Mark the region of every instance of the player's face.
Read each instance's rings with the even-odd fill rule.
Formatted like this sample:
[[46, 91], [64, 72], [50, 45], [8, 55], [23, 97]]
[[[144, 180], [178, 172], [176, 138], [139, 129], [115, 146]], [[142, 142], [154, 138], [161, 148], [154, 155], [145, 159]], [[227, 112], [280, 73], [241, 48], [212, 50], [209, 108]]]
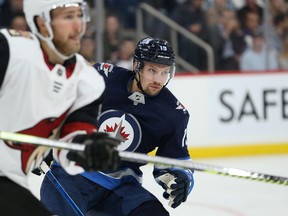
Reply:
[[154, 96], [158, 94], [166, 83], [167, 83], [170, 78], [170, 67], [165, 65], [158, 64], [147, 62], [145, 62], [142, 70], [140, 74], [140, 79], [141, 85], [145, 93], [151, 96]]
[[81, 34], [85, 25], [83, 19], [83, 14], [80, 6], [72, 6], [70, 7], [62, 7], [52, 10], [52, 17], [51, 26], [54, 33], [54, 37], [53, 42], [56, 48], [60, 52], [65, 55], [70, 55], [75, 53], [80, 50], [80, 46]]

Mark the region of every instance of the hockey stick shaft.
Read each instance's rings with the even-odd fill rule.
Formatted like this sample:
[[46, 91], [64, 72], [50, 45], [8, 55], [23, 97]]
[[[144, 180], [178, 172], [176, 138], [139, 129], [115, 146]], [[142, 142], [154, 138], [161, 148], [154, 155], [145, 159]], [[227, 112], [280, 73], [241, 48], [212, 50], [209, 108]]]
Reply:
[[[213, 174], [235, 177], [264, 182], [268, 182], [274, 184], [284, 185], [287, 186], [288, 184], [288, 178], [286, 177], [277, 176], [258, 172], [226, 167], [206, 164], [200, 163], [193, 161], [186, 161], [180, 160], [157, 156], [152, 156], [131, 152], [119, 152], [121, 159], [126, 161], [142, 163], [151, 163], [167, 167], [177, 167], [196, 170]], [[41, 145], [79, 151], [83, 151], [85, 147], [83, 144], [75, 143], [69, 143], [51, 140], [34, 136], [8, 132], [0, 131], [0, 139], [11, 141]]]
[[54, 175], [48, 166], [45, 162], [42, 162], [40, 168], [43, 173], [46, 174], [46, 175], [50, 181], [54, 186], [57, 190], [68, 203], [77, 215], [78, 216], [85, 216], [76, 204], [63, 187]]
[[80, 151], [84, 151], [85, 147], [85, 145], [77, 143], [70, 143], [52, 140], [35, 136], [17, 133], [8, 132], [4, 131], [0, 131], [0, 139], [8, 141], [18, 142], [22, 143], [26, 143], [36, 145], [40, 145], [50, 147], [61, 148], [71, 150]]
[[143, 154], [128, 152], [119, 152], [122, 160], [134, 162], [152, 163], [158, 165], [166, 166], [171, 168], [172, 167], [179, 167], [199, 171], [226, 176], [236, 177], [241, 178], [276, 184], [288, 186], [288, 177], [284, 177], [267, 174], [262, 173], [258, 172], [234, 168], [212, 165], [191, 161], [186, 161], [156, 156], [150, 156]]

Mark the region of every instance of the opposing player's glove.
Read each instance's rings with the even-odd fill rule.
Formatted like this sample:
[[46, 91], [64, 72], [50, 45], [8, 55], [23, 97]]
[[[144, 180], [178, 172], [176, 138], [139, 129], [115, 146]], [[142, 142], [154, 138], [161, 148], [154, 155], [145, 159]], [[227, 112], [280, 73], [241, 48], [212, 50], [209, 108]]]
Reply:
[[71, 151], [67, 154], [67, 158], [78, 163], [82, 167], [83, 167], [85, 171], [99, 171], [116, 170], [120, 163], [120, 158], [118, 152], [116, 148], [120, 143], [120, 141], [109, 136], [107, 133], [97, 132], [98, 133], [93, 133], [89, 135], [78, 135], [71, 141], [77, 143], [82, 143], [86, 145], [84, 152], [76, 151]]
[[178, 170], [162, 170], [158, 175], [157, 174], [155, 180], [156, 178], [157, 183], [161, 185], [165, 191], [162, 196], [166, 199], [170, 199], [168, 205], [174, 208], [178, 207], [181, 203], [186, 201], [188, 195], [191, 191], [194, 185], [193, 171], [189, 170], [180, 170], [176, 169]]

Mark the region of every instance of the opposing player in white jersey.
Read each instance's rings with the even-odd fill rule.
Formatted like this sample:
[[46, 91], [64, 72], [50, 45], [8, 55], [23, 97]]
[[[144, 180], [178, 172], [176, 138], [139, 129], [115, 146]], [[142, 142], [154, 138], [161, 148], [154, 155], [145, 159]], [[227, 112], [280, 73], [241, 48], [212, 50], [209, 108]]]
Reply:
[[[17, 132], [47, 138], [60, 139], [66, 142], [76, 140], [85, 143], [89, 141], [92, 145], [87, 145], [84, 152], [80, 153], [57, 149], [54, 152], [54, 158], [69, 173], [72, 167], [77, 169], [77, 173], [89, 170], [100, 170], [104, 167], [114, 166], [114, 160], [118, 162], [118, 155], [115, 147], [120, 142], [102, 133], [96, 133], [96, 122], [98, 109], [105, 87], [103, 79], [92, 66], [88, 65], [82, 56], [77, 53], [80, 47], [80, 40], [85, 30], [85, 24], [89, 17], [87, 13], [86, 3], [82, 0], [24, 0], [24, 10], [27, 22], [32, 32], [19, 32], [7, 29], [0, 30], [0, 131]], [[39, 166], [40, 162], [47, 156], [51, 149], [42, 146], [14, 143], [0, 140], [0, 207], [1, 215], [30, 215], [45, 216], [51, 214], [29, 190], [27, 179], [29, 173]], [[91, 157], [100, 151], [108, 157]]]

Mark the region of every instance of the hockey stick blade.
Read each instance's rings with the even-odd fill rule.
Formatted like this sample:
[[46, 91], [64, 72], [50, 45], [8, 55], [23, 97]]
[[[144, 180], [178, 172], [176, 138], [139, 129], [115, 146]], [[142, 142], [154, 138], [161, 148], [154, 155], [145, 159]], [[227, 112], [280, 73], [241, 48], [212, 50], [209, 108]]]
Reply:
[[[177, 167], [195, 170], [213, 174], [216, 174], [226, 176], [235, 177], [258, 181], [287, 186], [288, 184], [288, 177], [284, 177], [267, 174], [254, 171], [250, 171], [241, 169], [212, 165], [197, 162], [193, 161], [186, 161], [169, 158], [165, 157], [155, 156], [151, 156], [143, 154], [131, 152], [119, 152], [121, 159], [127, 161], [141, 163], [150, 163], [167, 167]], [[0, 139], [10, 141], [32, 144], [37, 145], [41, 145], [51, 147], [62, 148], [70, 150], [83, 151], [85, 147], [83, 144], [75, 143], [69, 143], [53, 140], [38, 137], [29, 135], [0, 131]]]

